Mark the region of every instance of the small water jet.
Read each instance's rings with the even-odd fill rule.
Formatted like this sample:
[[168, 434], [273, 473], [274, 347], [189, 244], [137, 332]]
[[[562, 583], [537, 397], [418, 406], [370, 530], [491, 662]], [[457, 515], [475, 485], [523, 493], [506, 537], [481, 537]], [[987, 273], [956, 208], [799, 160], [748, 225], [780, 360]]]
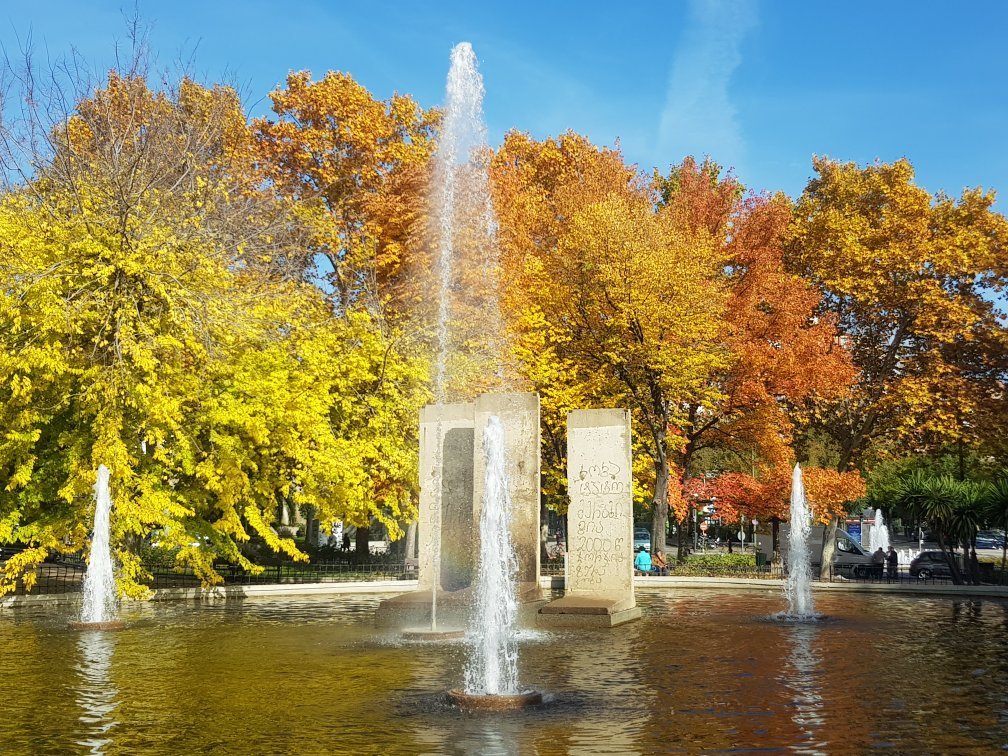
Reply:
[[125, 622], [116, 618], [117, 603], [115, 594], [116, 586], [110, 544], [110, 514], [112, 506], [110, 487], [110, 470], [104, 465], [99, 465], [94, 489], [95, 509], [94, 524], [90, 557], [83, 585], [83, 603], [79, 621], [71, 623], [71, 628], [101, 630], [124, 628]]
[[512, 510], [506, 470], [504, 430], [500, 418], [494, 414], [489, 419], [483, 435], [483, 445], [486, 462], [485, 485], [480, 518], [480, 554], [474, 601], [467, 638], [472, 653], [466, 666], [464, 689], [449, 691], [449, 698], [460, 707], [472, 710], [498, 710], [519, 708], [542, 703], [542, 693], [518, 689], [516, 625], [518, 604], [516, 587], [518, 564], [510, 533]]
[[796, 464], [793, 472], [790, 505], [790, 516], [788, 574], [785, 584], [785, 594], [789, 605], [786, 613], [778, 614], [776, 619], [793, 622], [805, 622], [817, 620], [819, 616], [815, 611], [811, 587], [811, 563], [808, 543], [809, 539], [811, 514], [805, 495], [800, 465]]
[[888, 529], [884, 521], [881, 508], [876, 508], [874, 516], [874, 521], [869, 534], [869, 550], [873, 553], [880, 548], [886, 553], [890, 546], [890, 537]]

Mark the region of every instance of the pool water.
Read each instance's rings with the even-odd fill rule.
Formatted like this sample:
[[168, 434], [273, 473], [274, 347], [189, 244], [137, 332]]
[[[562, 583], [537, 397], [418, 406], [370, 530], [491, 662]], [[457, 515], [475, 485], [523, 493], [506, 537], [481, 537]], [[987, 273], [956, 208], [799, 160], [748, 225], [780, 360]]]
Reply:
[[787, 626], [769, 618], [786, 607], [780, 590], [746, 593], [670, 589], [638, 592], [644, 619], [610, 630], [521, 630], [520, 682], [547, 694], [544, 706], [520, 712], [468, 714], [450, 707], [443, 692], [461, 683], [466, 655], [462, 642], [406, 643], [372, 626], [379, 595], [129, 605], [122, 613], [131, 625], [118, 632], [79, 632], [68, 629], [69, 611], [39, 607], [0, 612], [0, 754], [471, 753], [475, 754], [650, 753], [713, 751], [828, 753], [860, 753], [876, 749], [899, 753], [993, 752], [1008, 748], [1008, 602], [858, 594], [817, 596], [817, 609], [828, 617], [815, 625]]

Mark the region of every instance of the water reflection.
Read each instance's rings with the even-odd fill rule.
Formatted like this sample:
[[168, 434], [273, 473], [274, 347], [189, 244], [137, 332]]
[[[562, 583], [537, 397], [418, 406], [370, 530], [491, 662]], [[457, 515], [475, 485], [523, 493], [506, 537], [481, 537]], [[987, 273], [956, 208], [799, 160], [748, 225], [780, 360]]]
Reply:
[[0, 680], [17, 681], [0, 690], [0, 752], [16, 754], [63, 753], [153, 754], [342, 753], [599, 753], [798, 752], [995, 753], [1008, 742], [1008, 602], [846, 594], [822, 596], [820, 609], [830, 621], [790, 627], [763, 620], [781, 607], [777, 586], [763, 593], [644, 590], [637, 598], [646, 610], [642, 621], [604, 631], [529, 630], [521, 636], [520, 682], [550, 694], [549, 704], [528, 711], [477, 715], [458, 711], [446, 701], [445, 692], [461, 682], [466, 655], [459, 643], [407, 644], [376, 636], [372, 618], [379, 597], [346, 596], [214, 604], [130, 605], [128, 630], [120, 633], [71, 633], [61, 612], [49, 609], [0, 614]]
[[75, 701], [82, 712], [78, 718], [84, 727], [78, 744], [85, 747], [93, 754], [104, 754], [113, 741], [111, 735], [118, 723], [114, 715], [119, 705], [118, 690], [111, 681], [110, 670], [115, 644], [113, 633], [101, 631], [84, 631], [77, 638]]
[[825, 719], [824, 701], [821, 692], [821, 661], [815, 647], [818, 629], [814, 624], [794, 625], [791, 629], [789, 653], [780, 677], [781, 682], [791, 693], [790, 705], [792, 709], [791, 718], [803, 735], [802, 742], [794, 743], [793, 750], [800, 753], [821, 754], [826, 753], [827, 740], [823, 739]]

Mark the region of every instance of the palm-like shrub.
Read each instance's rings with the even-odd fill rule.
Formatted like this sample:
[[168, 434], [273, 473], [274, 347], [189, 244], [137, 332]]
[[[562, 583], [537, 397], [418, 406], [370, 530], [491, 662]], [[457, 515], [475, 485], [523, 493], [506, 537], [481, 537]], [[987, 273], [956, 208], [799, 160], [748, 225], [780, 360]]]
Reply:
[[[995, 524], [999, 527], [1008, 535], [1008, 475], [1004, 474], [988, 486], [983, 506], [988, 522]], [[1004, 540], [1003, 544], [1001, 569], [1002, 581], [1005, 575], [1006, 561], [1008, 557], [1008, 540]]]

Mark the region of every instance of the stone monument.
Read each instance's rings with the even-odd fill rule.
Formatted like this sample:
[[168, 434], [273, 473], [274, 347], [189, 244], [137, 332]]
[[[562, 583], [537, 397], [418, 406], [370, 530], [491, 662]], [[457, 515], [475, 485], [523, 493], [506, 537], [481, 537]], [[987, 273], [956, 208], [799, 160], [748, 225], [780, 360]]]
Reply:
[[629, 411], [617, 409], [573, 410], [568, 416], [567, 428], [569, 500], [565, 596], [542, 607], [538, 616], [539, 624], [555, 626], [611, 627], [639, 618], [642, 610], [636, 606], [633, 585], [632, 455]]
[[[378, 626], [413, 626], [429, 622], [435, 605], [439, 623], [463, 624], [469, 609], [480, 547], [479, 526], [486, 462], [482, 446], [483, 431], [490, 416], [499, 416], [504, 429], [506, 466], [513, 513], [510, 534], [518, 561], [517, 594], [520, 603], [542, 600], [538, 579], [539, 570], [540, 424], [539, 396], [533, 393], [480, 394], [473, 403], [425, 406], [420, 414], [420, 489], [418, 527], [419, 553], [417, 590], [381, 602], [375, 617]], [[436, 582], [437, 597], [431, 597]]]

